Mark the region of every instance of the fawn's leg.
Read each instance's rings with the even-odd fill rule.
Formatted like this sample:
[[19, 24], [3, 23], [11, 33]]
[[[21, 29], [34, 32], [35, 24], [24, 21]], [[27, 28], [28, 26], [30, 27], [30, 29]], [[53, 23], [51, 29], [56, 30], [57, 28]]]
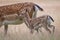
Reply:
[[35, 29], [38, 33], [39, 26], [34, 26], [34, 31]]
[[[40, 30], [42, 26], [41, 25], [37, 25], [35, 28], [35, 29], [38, 33], [39, 28]], [[41, 29], [40, 32], [42, 32]]]
[[30, 32], [32, 35], [34, 31], [34, 29], [31, 29]]
[[8, 29], [8, 25], [6, 23], [4, 26], [5, 36], [7, 33]]
[[26, 20], [25, 22], [25, 23], [28, 28], [29, 24]]
[[34, 26], [32, 24], [28, 27], [30, 28], [30, 31], [33, 35], [34, 30]]
[[53, 28], [53, 34], [55, 30], [55, 26], [53, 25], [49, 25], [50, 28]]
[[38, 32], [38, 30], [39, 28], [34, 29]]
[[50, 31], [52, 30], [48, 29], [48, 27], [45, 28], [47, 32], [48, 31], [50, 33], [52, 32]]
[[44, 35], [41, 29], [42, 25], [43, 24], [38, 24], [40, 25], [35, 26], [35, 30], [36, 30], [38, 34], [39, 30], [43, 36]]
[[43, 26], [46, 30], [47, 31], [51, 34], [51, 31], [48, 27], [47, 19], [44, 24], [43, 25]]
[[45, 31], [49, 31], [47, 32], [51, 33], [51, 30], [49, 29], [48, 28], [47, 22], [43, 27], [47, 30]]
[[33, 11], [34, 9], [33, 13], [32, 18], [36, 18], [37, 12], [36, 8], [34, 6]]

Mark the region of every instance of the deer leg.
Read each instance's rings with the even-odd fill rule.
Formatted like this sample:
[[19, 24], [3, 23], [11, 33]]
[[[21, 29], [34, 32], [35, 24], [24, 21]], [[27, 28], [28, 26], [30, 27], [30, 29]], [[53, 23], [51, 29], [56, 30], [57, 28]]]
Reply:
[[36, 18], [37, 13], [36, 9], [33, 13], [32, 18]]
[[[42, 25], [43, 24], [40, 24], [36, 26], [35, 29], [37, 32], [40, 31], [43, 36], [43, 33], [41, 29]], [[39, 30], [39, 29], [40, 29], [41, 30]]]
[[[38, 33], [38, 31], [40, 27], [41, 26], [36, 26], [35, 29], [37, 31]], [[40, 31], [41, 31], [41, 30], [40, 29]]]
[[44, 27], [46, 30], [47, 31], [51, 34], [51, 31], [48, 27], [47, 20], [44, 24]]
[[33, 34], [34, 30], [32, 29], [31, 28], [30, 33]]
[[[41, 24], [37, 24], [39, 25], [35, 25], [34, 29], [38, 32], [39, 28], [41, 29], [42, 26]], [[39, 31], [42, 32], [41, 30]]]
[[48, 26], [51, 28], [53, 28], [53, 34], [55, 30], [55, 26], [53, 25]]
[[34, 29], [38, 32], [38, 30], [39, 28]]
[[42, 24], [39, 24], [39, 27], [37, 28], [39, 28], [41, 33], [43, 32], [41, 30]]
[[35, 30], [38, 32], [39, 27], [38, 29], [39, 26], [35, 26], [34, 29]]
[[8, 25], [6, 23], [4, 26], [5, 36], [7, 33], [8, 29]]
[[34, 30], [34, 26], [32, 25], [29, 26], [30, 30], [30, 34], [31, 32], [33, 35]]
[[45, 28], [47, 32], [48, 31], [51, 35], [51, 31], [52, 30], [48, 29], [48, 27]]

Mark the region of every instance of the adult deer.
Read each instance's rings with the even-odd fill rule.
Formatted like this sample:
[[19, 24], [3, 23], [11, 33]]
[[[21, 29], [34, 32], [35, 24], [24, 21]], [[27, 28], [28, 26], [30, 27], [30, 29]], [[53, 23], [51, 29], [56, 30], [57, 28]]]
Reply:
[[[26, 10], [26, 12], [25, 11], [24, 12], [20, 14], [20, 17], [23, 17], [24, 19], [25, 24], [27, 24], [27, 26], [31, 31], [32, 34], [35, 29], [38, 32], [38, 29], [42, 27], [46, 29], [46, 31], [48, 31], [49, 33], [51, 33], [51, 30], [49, 28], [53, 28], [53, 33], [54, 33], [55, 27], [54, 25], [51, 25], [51, 19], [54, 22], [53, 18], [50, 16], [49, 15], [44, 15], [39, 17], [41, 17], [33, 18], [32, 19], [29, 17], [29, 15], [28, 15], [28, 10]], [[50, 27], [48, 28], [48, 27]]]
[[[5, 5], [5, 6], [0, 6], [0, 28], [3, 24], [5, 28], [5, 35], [7, 33], [8, 25], [10, 23], [10, 25], [13, 20], [12, 20], [12, 16], [13, 16], [13, 19], [15, 15], [15, 19], [14, 19], [16, 24], [16, 18], [22, 19], [21, 17], [19, 18], [19, 14], [21, 14], [21, 12], [23, 12], [23, 9], [25, 9], [26, 8], [28, 10], [28, 14], [29, 14], [30, 18], [33, 18], [36, 17], [36, 6], [39, 10], [43, 11], [43, 8], [40, 7], [40, 6], [37, 5], [37, 4], [31, 2], [25, 2], [25, 3], [16, 3], [17, 4]], [[22, 20], [19, 20], [19, 21], [22, 21]], [[11, 20], [11, 22], [9, 20]], [[7, 21], [9, 21], [9, 23]], [[9, 15], [10, 15], [10, 16]], [[9, 18], [10, 17], [10, 18]]]

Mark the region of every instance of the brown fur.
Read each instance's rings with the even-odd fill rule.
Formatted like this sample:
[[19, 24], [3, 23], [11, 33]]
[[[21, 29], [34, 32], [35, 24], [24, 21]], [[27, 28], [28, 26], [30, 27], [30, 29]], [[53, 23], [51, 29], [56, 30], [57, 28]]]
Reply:
[[[25, 2], [25, 3], [16, 3], [17, 4], [5, 5], [5, 6], [0, 6], [0, 22], [2, 23], [6, 18], [3, 17], [9, 15], [17, 14], [19, 16], [23, 12], [24, 9], [27, 9], [28, 10], [28, 13], [31, 19], [33, 15], [33, 12], [35, 12], [35, 6], [36, 6], [41, 9], [42, 12], [44, 10], [34, 3], [31, 2]], [[6, 30], [6, 33], [8, 28], [8, 27], [4, 29]], [[21, 17], [20, 17], [21, 20]], [[5, 25], [4, 26], [6, 27]], [[10, 18], [12, 20], [12, 19]], [[2, 27], [0, 26], [0, 27]], [[0, 24], [1, 25], [1, 24]]]

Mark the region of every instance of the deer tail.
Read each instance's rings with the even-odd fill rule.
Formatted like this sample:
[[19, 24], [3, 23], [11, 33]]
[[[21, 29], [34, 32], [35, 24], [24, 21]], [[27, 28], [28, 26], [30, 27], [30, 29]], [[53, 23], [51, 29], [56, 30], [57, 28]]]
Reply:
[[39, 5], [35, 4], [35, 8], [36, 6], [39, 10], [44, 11], [43, 8], [42, 9]]
[[50, 16], [49, 17], [54, 23], [54, 19]]

